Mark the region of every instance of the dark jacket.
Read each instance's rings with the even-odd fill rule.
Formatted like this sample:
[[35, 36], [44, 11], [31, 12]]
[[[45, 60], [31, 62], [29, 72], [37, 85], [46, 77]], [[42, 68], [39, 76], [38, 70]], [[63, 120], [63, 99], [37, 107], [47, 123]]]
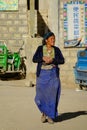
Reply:
[[[37, 69], [36, 74], [38, 78], [41, 70], [42, 63], [44, 62], [42, 58], [43, 58], [43, 45], [42, 45], [38, 47], [34, 55], [32, 61], [35, 63], [39, 63], [37, 65]], [[56, 72], [58, 78], [59, 76], [59, 69], [58, 65], [60, 64], [64, 64], [64, 58], [59, 48], [55, 46], [53, 46], [55, 53], [55, 58], [54, 56], [53, 60], [51, 64], [54, 64], [56, 67]]]

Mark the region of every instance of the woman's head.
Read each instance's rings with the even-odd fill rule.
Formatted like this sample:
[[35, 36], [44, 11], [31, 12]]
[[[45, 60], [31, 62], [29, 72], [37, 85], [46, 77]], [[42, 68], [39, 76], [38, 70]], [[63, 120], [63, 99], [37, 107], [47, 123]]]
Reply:
[[55, 42], [55, 36], [53, 32], [49, 32], [45, 34], [44, 39], [45, 44], [50, 44], [48, 45], [54, 46]]

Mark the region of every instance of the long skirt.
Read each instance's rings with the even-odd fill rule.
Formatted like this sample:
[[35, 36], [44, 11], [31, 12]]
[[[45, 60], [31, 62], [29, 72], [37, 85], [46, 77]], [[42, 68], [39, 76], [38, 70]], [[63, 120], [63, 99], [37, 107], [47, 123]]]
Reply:
[[55, 118], [58, 116], [58, 109], [57, 111], [58, 104], [60, 97], [61, 89], [60, 84], [60, 80], [56, 75], [56, 68], [51, 68], [53, 69], [46, 70], [42, 69], [40, 73], [40, 75], [41, 76], [37, 77], [36, 84], [36, 91], [35, 102], [41, 112], [42, 113], [46, 114], [49, 117], [54, 119]]

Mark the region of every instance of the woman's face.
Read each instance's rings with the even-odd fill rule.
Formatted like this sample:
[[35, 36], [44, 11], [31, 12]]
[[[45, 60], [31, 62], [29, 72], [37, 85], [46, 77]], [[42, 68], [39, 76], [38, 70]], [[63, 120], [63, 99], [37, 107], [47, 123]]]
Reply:
[[56, 45], [55, 44], [55, 36], [51, 36], [46, 40], [46, 44], [52, 46]]

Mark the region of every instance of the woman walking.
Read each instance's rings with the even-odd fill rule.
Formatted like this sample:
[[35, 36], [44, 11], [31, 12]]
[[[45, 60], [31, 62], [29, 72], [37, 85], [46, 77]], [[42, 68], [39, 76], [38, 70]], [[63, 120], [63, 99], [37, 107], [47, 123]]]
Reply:
[[53, 32], [49, 32], [45, 35], [44, 40], [44, 44], [38, 47], [32, 59], [34, 63], [37, 63], [36, 80], [36, 91], [35, 102], [39, 109], [42, 114], [41, 119], [41, 120], [43, 123], [47, 121], [51, 124], [55, 122], [53, 120], [58, 116], [58, 112], [57, 110], [58, 104], [60, 97], [61, 88], [60, 83], [59, 73], [59, 69], [58, 65], [60, 64], [64, 64], [64, 58], [59, 48], [55, 46], [55, 36]]

